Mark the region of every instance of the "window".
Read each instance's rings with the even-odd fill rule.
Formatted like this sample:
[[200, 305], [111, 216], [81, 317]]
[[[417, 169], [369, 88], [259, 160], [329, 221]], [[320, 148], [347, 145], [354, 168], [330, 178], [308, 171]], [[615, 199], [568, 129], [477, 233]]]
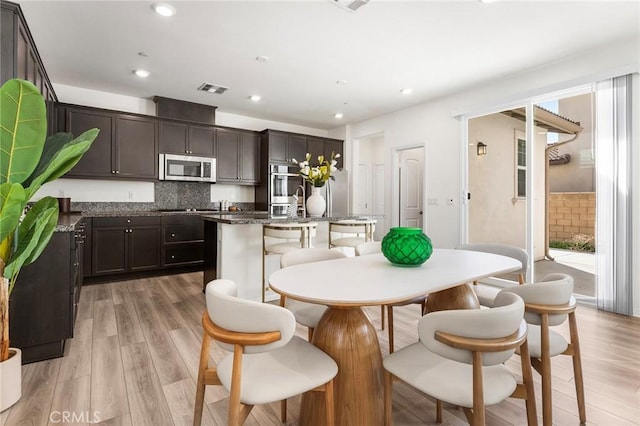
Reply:
[[526, 168], [527, 164], [526, 157], [526, 140], [522, 132], [516, 132], [516, 150], [515, 148], [516, 160], [515, 162], [516, 168], [515, 174], [516, 178], [515, 186], [517, 198], [526, 198]]

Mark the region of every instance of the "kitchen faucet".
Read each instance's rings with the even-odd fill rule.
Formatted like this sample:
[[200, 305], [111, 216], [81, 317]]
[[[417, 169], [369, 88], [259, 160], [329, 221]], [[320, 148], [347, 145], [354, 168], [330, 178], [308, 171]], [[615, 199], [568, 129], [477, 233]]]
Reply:
[[298, 187], [296, 187], [295, 194], [296, 199], [298, 196], [298, 189], [302, 189], [302, 217], [305, 218], [306, 216], [306, 204], [305, 193], [305, 189], [303, 185], [298, 185]]

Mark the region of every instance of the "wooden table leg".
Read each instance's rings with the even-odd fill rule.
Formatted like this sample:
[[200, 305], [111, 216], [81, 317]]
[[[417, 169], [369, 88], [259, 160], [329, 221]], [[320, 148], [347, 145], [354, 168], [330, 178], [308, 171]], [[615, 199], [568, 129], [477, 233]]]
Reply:
[[[360, 425], [374, 426], [383, 424], [383, 374], [382, 359], [377, 335], [373, 326], [361, 308], [334, 308], [330, 307], [323, 316], [314, 332], [313, 343], [332, 357], [338, 365], [339, 369], [336, 380], [334, 397], [336, 405], [335, 410], [336, 415], [335, 424], [347, 426]], [[323, 393], [309, 392], [302, 396], [299, 425], [326, 425]]]
[[429, 294], [426, 301], [426, 308], [427, 312], [456, 309], [479, 309], [480, 305], [477, 297], [469, 284], [465, 284], [458, 286], [436, 292], [430, 293]]

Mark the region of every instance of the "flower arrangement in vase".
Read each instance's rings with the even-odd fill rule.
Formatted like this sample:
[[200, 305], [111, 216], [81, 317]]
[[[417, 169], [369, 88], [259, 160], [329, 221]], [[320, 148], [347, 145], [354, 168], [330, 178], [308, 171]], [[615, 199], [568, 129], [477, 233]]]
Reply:
[[319, 217], [323, 215], [326, 208], [326, 202], [320, 193], [320, 188], [322, 188], [329, 179], [333, 179], [332, 173], [336, 171], [337, 160], [341, 155], [332, 151], [330, 159], [327, 159], [322, 155], [317, 156], [318, 164], [313, 166], [310, 163], [312, 157], [310, 153], [306, 153], [305, 161], [298, 162], [295, 158], [291, 160], [300, 167], [299, 175], [312, 186], [312, 195], [306, 200], [306, 207], [308, 215], [312, 217]]

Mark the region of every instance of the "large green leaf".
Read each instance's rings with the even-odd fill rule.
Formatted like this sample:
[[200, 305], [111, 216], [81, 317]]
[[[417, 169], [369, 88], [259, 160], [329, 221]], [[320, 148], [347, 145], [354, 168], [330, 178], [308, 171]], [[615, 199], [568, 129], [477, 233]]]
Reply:
[[70, 170], [81, 158], [91, 145], [99, 133], [99, 129], [90, 129], [71, 141], [68, 139], [71, 135], [67, 133], [56, 134], [48, 138], [45, 147], [45, 151], [40, 162], [32, 175], [24, 182], [27, 187], [27, 198], [29, 199], [35, 194], [42, 184], [55, 180]]
[[44, 101], [38, 89], [32, 84], [22, 80], [14, 79], [6, 82], [0, 89], [0, 137], [0, 183], [21, 183], [32, 173], [39, 161], [44, 145], [46, 134], [46, 110]]
[[10, 279], [10, 292], [15, 282], [18, 273], [22, 267], [31, 263], [37, 259], [48, 243], [52, 235], [55, 230], [58, 218], [58, 209], [57, 200], [52, 197], [45, 197], [37, 202], [29, 211], [18, 228], [17, 241], [17, 247], [13, 256], [5, 268], [4, 276]]
[[25, 192], [21, 184], [15, 183], [16, 184], [5, 183], [0, 185], [0, 241], [3, 241], [8, 235], [12, 234], [19, 223], [20, 218], [26, 202]]

